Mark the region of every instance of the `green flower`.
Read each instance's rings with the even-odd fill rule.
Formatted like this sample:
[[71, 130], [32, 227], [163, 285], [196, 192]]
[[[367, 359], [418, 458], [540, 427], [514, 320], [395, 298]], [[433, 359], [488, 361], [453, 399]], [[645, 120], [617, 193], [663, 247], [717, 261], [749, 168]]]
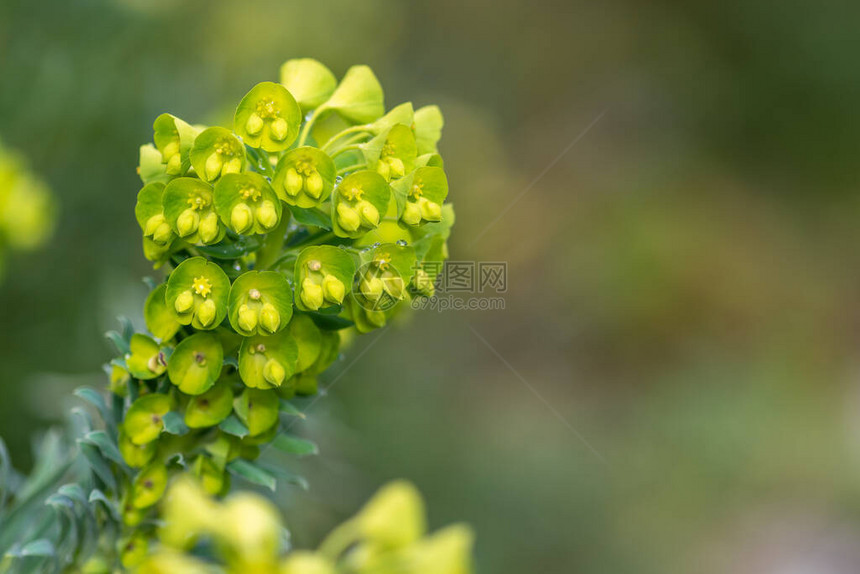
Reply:
[[288, 60], [280, 67], [280, 82], [293, 96], [304, 112], [312, 110], [327, 100], [333, 93], [337, 85], [337, 81], [334, 75], [326, 66], [314, 59], [305, 58]]
[[355, 265], [351, 256], [344, 250], [331, 246], [315, 246], [305, 248], [299, 255], [296, 261], [294, 275], [296, 286], [296, 304], [299, 309], [306, 311], [316, 311], [320, 309], [341, 304], [355, 272]]
[[168, 376], [171, 382], [175, 385], [184, 393], [192, 395], [200, 395], [210, 389], [220, 375], [223, 363], [223, 351], [220, 341], [215, 335], [208, 333], [197, 333], [180, 341], [170, 358], [168, 364]]
[[437, 154], [437, 144], [441, 137], [441, 132], [444, 125], [444, 119], [438, 106], [434, 105], [430, 105], [421, 108], [415, 111], [413, 123], [418, 155], [431, 154]]
[[361, 147], [367, 166], [375, 170], [387, 181], [400, 178], [412, 170], [417, 156], [415, 136], [410, 128], [402, 124], [397, 124], [376, 136]]
[[161, 183], [151, 183], [144, 186], [138, 194], [135, 209], [135, 214], [144, 236], [153, 242], [158, 247], [168, 246], [176, 236], [171, 226], [168, 222], [163, 212], [162, 198], [165, 185]]
[[286, 278], [280, 273], [272, 271], [250, 271], [238, 277], [232, 285], [228, 301], [228, 314], [231, 326], [243, 336], [262, 335], [271, 335], [280, 331], [286, 327], [292, 315], [292, 291]]
[[147, 466], [136, 475], [132, 487], [132, 503], [135, 508], [141, 509], [150, 507], [159, 501], [162, 497], [167, 487], [168, 477], [167, 469], [163, 463], [156, 461]]
[[187, 172], [191, 164], [189, 154], [194, 141], [200, 130], [169, 114], [162, 114], [156, 118], [153, 125], [155, 146], [161, 154], [166, 173], [170, 176], [179, 176]]
[[184, 325], [190, 324], [196, 329], [202, 330], [213, 329], [221, 323], [227, 314], [227, 304], [230, 288], [230, 281], [222, 269], [216, 264], [208, 261], [202, 257], [193, 257], [182, 262], [171, 274], [168, 280], [165, 296], [166, 305], [173, 310], [179, 322]]
[[245, 143], [254, 148], [261, 148], [268, 152], [277, 152], [287, 149], [297, 136], [302, 119], [301, 108], [285, 86], [271, 82], [262, 82], [251, 89], [242, 100], [237, 108], [234, 118], [234, 131], [241, 136]]
[[256, 173], [226, 174], [215, 184], [214, 199], [216, 211], [224, 224], [238, 234], [264, 234], [274, 229], [280, 221], [282, 214], [282, 207], [278, 197], [264, 177]]
[[185, 423], [190, 428], [207, 428], [217, 425], [226, 418], [232, 412], [233, 396], [230, 385], [225, 382], [218, 382], [204, 393], [192, 397], [185, 409]]
[[340, 237], [356, 238], [379, 226], [381, 214], [385, 213], [390, 199], [390, 188], [382, 176], [373, 171], [366, 170], [353, 173], [344, 178], [334, 191], [331, 206], [331, 215], [334, 233]]
[[163, 416], [169, 412], [172, 406], [172, 401], [170, 397], [163, 394], [153, 393], [139, 397], [133, 402], [126, 413], [123, 425], [123, 429], [131, 442], [136, 445], [143, 445], [156, 440], [163, 430]]
[[131, 375], [138, 379], [145, 380], [154, 379], [165, 372], [167, 365], [167, 353], [154, 339], [142, 334], [134, 334], [130, 341], [130, 352], [126, 357], [126, 364]]
[[161, 283], [149, 293], [144, 305], [144, 318], [148, 329], [151, 334], [162, 341], [168, 341], [174, 337], [181, 327], [173, 310], [168, 307], [165, 301], [165, 296], [167, 288], [167, 283]]
[[279, 416], [279, 396], [272, 390], [267, 390], [252, 388], [246, 388], [234, 401], [234, 409], [236, 414], [249, 430], [250, 436], [256, 436], [267, 431], [277, 424]]
[[215, 210], [212, 187], [199, 179], [182, 177], [172, 180], [165, 188], [162, 198], [163, 202], [164, 214], [168, 222], [179, 237], [190, 243], [208, 245], [216, 243], [221, 240], [226, 232], [225, 228], [219, 221]]
[[195, 140], [190, 152], [190, 158], [191, 164], [199, 177], [205, 181], [212, 182], [224, 175], [232, 173], [239, 173], [243, 170], [245, 162], [245, 149], [243, 144], [231, 131], [221, 127], [210, 127], [199, 134]]
[[254, 336], [245, 338], [240, 348], [238, 361], [240, 377], [247, 387], [262, 389], [268, 389], [279, 387], [286, 380], [295, 373], [298, 354], [298, 348], [294, 339], [285, 332], [269, 336]]
[[409, 226], [414, 226], [429, 222], [438, 222], [442, 220], [442, 205], [448, 194], [448, 182], [444, 170], [438, 167], [419, 167], [406, 177], [392, 184], [395, 198], [397, 202], [399, 220]]
[[280, 160], [274, 180], [273, 185], [279, 197], [288, 204], [304, 208], [309, 208], [317, 206], [326, 200], [331, 193], [334, 186], [336, 171], [335, 165], [331, 158], [323, 152], [316, 148], [305, 146], [288, 151]]

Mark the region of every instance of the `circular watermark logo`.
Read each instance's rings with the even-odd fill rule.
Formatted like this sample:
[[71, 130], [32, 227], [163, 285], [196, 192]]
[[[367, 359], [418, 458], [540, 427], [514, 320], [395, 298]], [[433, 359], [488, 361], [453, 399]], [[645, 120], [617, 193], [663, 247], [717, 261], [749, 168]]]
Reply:
[[387, 311], [391, 309], [404, 298], [406, 288], [405, 283], [401, 275], [392, 265], [382, 264], [378, 261], [371, 261], [361, 266], [356, 274], [352, 287], [352, 293], [357, 303], [367, 311]]

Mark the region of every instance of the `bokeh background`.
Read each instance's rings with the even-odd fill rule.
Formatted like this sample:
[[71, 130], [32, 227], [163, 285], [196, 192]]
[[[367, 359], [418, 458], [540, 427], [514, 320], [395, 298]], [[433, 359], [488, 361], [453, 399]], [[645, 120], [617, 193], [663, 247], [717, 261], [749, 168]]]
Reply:
[[150, 273], [133, 215], [137, 147], [151, 138], [151, 121], [163, 110], [200, 123], [223, 117], [255, 82], [277, 78], [278, 65], [289, 57], [315, 56], [341, 75], [354, 62], [372, 65], [384, 85], [387, 103], [440, 104], [447, 122], [441, 145], [458, 215], [450, 249], [453, 260], [506, 261], [509, 267], [504, 311], [415, 312], [408, 323], [358, 340], [328, 379], [337, 383], [296, 429], [321, 444], [322, 456], [291, 463], [312, 485], [309, 491], [286, 487], [277, 492], [297, 545], [312, 545], [388, 478], [409, 477], [427, 496], [432, 527], [464, 519], [478, 530], [478, 565], [483, 573], [847, 573], [860, 571], [860, 190], [858, 184], [860, 82], [857, 2], [684, 1], [580, 0], [215, 2], [202, 0], [82, 0], [78, 2], [3, 0], [0, 4], [0, 133], [52, 186], [62, 209], [54, 241], [37, 253], [13, 257], [0, 291], [0, 429], [20, 467], [28, 467], [30, 435], [62, 419], [75, 385], [102, 383], [99, 367], [111, 356], [102, 334], [120, 313], [138, 318], [146, 290], [139, 277]]

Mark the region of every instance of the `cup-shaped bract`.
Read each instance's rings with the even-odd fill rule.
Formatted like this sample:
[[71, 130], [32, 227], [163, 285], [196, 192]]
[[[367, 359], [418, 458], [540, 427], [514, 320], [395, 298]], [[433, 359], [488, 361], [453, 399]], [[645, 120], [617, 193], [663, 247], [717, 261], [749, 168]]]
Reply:
[[117, 442], [119, 451], [124, 461], [132, 468], [141, 468], [150, 462], [155, 454], [157, 449], [157, 441], [151, 441], [140, 445], [133, 443], [123, 428], [119, 428]]
[[229, 174], [224, 176], [215, 184], [214, 195], [215, 208], [223, 224], [239, 234], [247, 235], [268, 233], [278, 225], [282, 216], [282, 206], [278, 196], [263, 176], [249, 172], [240, 174]]
[[402, 124], [396, 124], [386, 131], [381, 133], [362, 146], [362, 152], [368, 167], [378, 172], [386, 181], [395, 180], [401, 178], [412, 170], [417, 156], [415, 136], [411, 129], [407, 126]]
[[355, 263], [351, 255], [344, 250], [333, 246], [310, 246], [301, 251], [296, 261], [294, 273], [296, 294], [296, 306], [303, 311], [315, 311], [341, 304], [352, 283], [355, 272]]
[[199, 177], [208, 182], [213, 182], [223, 175], [242, 172], [245, 165], [245, 149], [243, 144], [230, 130], [220, 127], [211, 127], [202, 131], [195, 140], [190, 152], [191, 164]]
[[123, 429], [131, 442], [136, 445], [143, 445], [156, 440], [164, 428], [163, 417], [172, 408], [172, 400], [168, 395], [157, 393], [153, 393], [137, 398], [127, 410], [123, 424]]
[[212, 387], [219, 376], [223, 365], [223, 350], [219, 339], [211, 333], [196, 333], [179, 342], [169, 360], [168, 365], [168, 376], [171, 382], [175, 385], [184, 393], [191, 395], [199, 395], [206, 392]]
[[316, 359], [312, 365], [305, 370], [306, 374], [314, 375], [322, 373], [332, 365], [338, 357], [340, 349], [340, 334], [336, 331], [320, 330], [320, 351]]
[[278, 422], [279, 414], [279, 398], [275, 390], [266, 390], [254, 388], [246, 388], [234, 401], [234, 409], [238, 417], [248, 429], [250, 436], [255, 436], [267, 431]]
[[201, 394], [193, 396], [186, 407], [184, 419], [186, 424], [189, 428], [208, 428], [216, 425], [228, 417], [232, 410], [233, 397], [230, 385], [227, 381], [219, 381], [207, 391]]
[[180, 323], [184, 325], [191, 324], [195, 329], [202, 330], [214, 329], [222, 322], [227, 313], [227, 304], [230, 288], [229, 278], [217, 264], [208, 261], [202, 257], [192, 257], [182, 262], [169, 276], [165, 296], [165, 301], [168, 308], [172, 310]]
[[145, 380], [154, 379], [165, 372], [167, 364], [167, 357], [163, 348], [153, 339], [145, 335], [138, 333], [132, 336], [129, 343], [130, 351], [126, 357], [126, 365], [131, 375], [138, 379]]
[[253, 87], [243, 98], [237, 108], [234, 117], [234, 131], [243, 138], [244, 143], [254, 148], [261, 148], [268, 152], [277, 152], [287, 149], [297, 137], [302, 119], [302, 112], [297, 102], [284, 86], [271, 82], [263, 82]]
[[420, 540], [411, 548], [409, 553], [410, 567], [414, 567], [416, 572], [439, 572], [467, 574], [473, 572], [472, 557], [472, 549], [474, 541], [474, 534], [471, 528], [464, 524], [454, 524], [438, 531]]
[[165, 113], [157, 117], [153, 125], [155, 146], [161, 154], [166, 173], [170, 176], [179, 176], [187, 172], [190, 166], [190, 151], [199, 129], [170, 114]]
[[226, 229], [219, 221], [214, 205], [213, 188], [208, 184], [196, 178], [182, 177], [173, 180], [167, 184], [162, 196], [164, 212], [166, 219], [178, 236], [189, 243], [208, 245], [216, 243], [224, 237]]
[[203, 455], [198, 455], [191, 467], [192, 474], [197, 478], [204, 491], [210, 495], [217, 495], [221, 493], [229, 483], [229, 477], [222, 467], [221, 469], [210, 457]]
[[296, 366], [296, 371], [301, 372], [306, 370], [313, 366], [320, 354], [322, 342], [322, 336], [320, 330], [313, 321], [310, 316], [303, 314], [297, 314], [290, 323], [288, 331], [290, 335], [296, 342], [298, 349], [298, 356]]
[[240, 377], [246, 386], [261, 389], [270, 389], [278, 387], [295, 373], [298, 354], [297, 344], [286, 330], [275, 335], [269, 336], [254, 336], [245, 338], [240, 348], [238, 361]]
[[332, 195], [331, 208], [331, 215], [334, 233], [339, 237], [358, 238], [378, 226], [381, 218], [387, 208], [391, 194], [390, 187], [382, 176], [374, 170], [361, 170], [353, 173], [344, 178], [335, 189]]
[[281, 567], [280, 574], [336, 574], [337, 570], [335, 566], [330, 559], [322, 555], [308, 551], [297, 550], [290, 553], [283, 562]]
[[302, 208], [309, 208], [317, 206], [328, 199], [334, 186], [336, 175], [335, 162], [326, 154], [315, 147], [304, 146], [289, 151], [282, 157], [278, 165], [276, 174], [272, 184], [279, 198], [288, 204]]
[[228, 301], [228, 316], [232, 327], [243, 336], [264, 335], [272, 335], [284, 329], [292, 318], [292, 291], [286, 278], [283, 274], [273, 271], [249, 271], [238, 277], [232, 285]]
[[336, 77], [325, 65], [314, 59], [308, 58], [287, 60], [280, 68], [280, 82], [293, 96], [304, 112], [314, 109], [326, 101], [333, 93], [337, 85]]
[[163, 211], [162, 195], [165, 187], [164, 183], [151, 183], [144, 186], [138, 194], [135, 209], [135, 215], [145, 238], [150, 240], [159, 247], [169, 246], [176, 236], [174, 230], [168, 222]]
[[426, 166], [418, 168], [405, 177], [391, 184], [397, 204], [398, 217], [399, 221], [408, 226], [415, 226], [430, 222], [438, 222], [442, 220], [443, 204], [448, 194], [448, 183], [446, 174], [442, 168]]
[[359, 124], [364, 124], [372, 122], [384, 114], [384, 97], [382, 87], [371, 69], [365, 65], [358, 65], [350, 68], [328, 100], [319, 109], [332, 110], [349, 121]]
[[422, 497], [413, 484], [403, 481], [396, 481], [388, 484], [379, 490], [366, 504], [357, 516], [353, 519], [363, 538], [367, 539], [375, 545], [388, 549], [403, 548], [419, 540], [426, 531], [425, 509]]
[[414, 112], [411, 102], [406, 102], [391, 109], [382, 116], [367, 126], [369, 131], [375, 135], [377, 135], [390, 129], [396, 125], [402, 124], [408, 127], [413, 125], [414, 119]]
[[134, 507], [140, 509], [147, 508], [157, 503], [161, 498], [166, 490], [168, 479], [168, 474], [165, 465], [159, 461], [154, 461], [140, 471], [136, 476], [132, 486], [131, 499]]
[[167, 341], [173, 338], [181, 327], [181, 325], [177, 319], [174, 311], [167, 307], [165, 300], [165, 296], [167, 288], [167, 283], [161, 283], [149, 293], [144, 305], [144, 317], [147, 328], [151, 334], [162, 341]]
[[441, 137], [441, 132], [444, 125], [444, 119], [440, 109], [435, 105], [429, 105], [421, 108], [415, 111], [413, 123], [418, 155], [434, 154], [438, 153], [437, 144]]

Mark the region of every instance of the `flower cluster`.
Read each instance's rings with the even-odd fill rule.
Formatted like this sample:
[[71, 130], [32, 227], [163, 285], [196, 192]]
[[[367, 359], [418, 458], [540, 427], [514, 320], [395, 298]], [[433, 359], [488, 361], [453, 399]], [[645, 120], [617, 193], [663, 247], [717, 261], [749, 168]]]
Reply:
[[[466, 525], [453, 525], [427, 536], [423, 501], [414, 486], [405, 482], [393, 482], [382, 488], [356, 516], [336, 528], [323, 542], [317, 551], [294, 550], [284, 556], [282, 529], [278, 514], [268, 501], [256, 495], [245, 493], [232, 494], [222, 503], [213, 500], [192, 480], [182, 479], [172, 485], [165, 499], [163, 519], [157, 542], [150, 549], [147, 540], [136, 540], [131, 551], [145, 557], [136, 570], [138, 574], [208, 573], [225, 572], [238, 574], [279, 572], [285, 574], [466, 574], [472, 571], [471, 562], [472, 532]], [[206, 561], [191, 553], [193, 547], [214, 545], [217, 562]]]
[[139, 173], [144, 185], [138, 194], [135, 213], [142, 232], [144, 255], [167, 274], [163, 282], [154, 284], [143, 309], [147, 332], [126, 331], [111, 335], [122, 353], [109, 366], [112, 394], [126, 412], [117, 426], [116, 446], [130, 486], [121, 492], [123, 539], [133, 550], [122, 550], [122, 563], [132, 567], [140, 557], [141, 541], [153, 537], [152, 518], [173, 474], [191, 473], [210, 496], [228, 493], [232, 475], [268, 486], [272, 473], [256, 463], [262, 444], [291, 442], [280, 421], [298, 412], [290, 399], [317, 393], [317, 377], [336, 360], [343, 337], [384, 327], [406, 299], [428, 295], [423, 262], [444, 260], [454, 211], [446, 201], [447, 183], [437, 148], [443, 117], [434, 105], [414, 111], [408, 102], [385, 113], [382, 88], [367, 66], [353, 66], [340, 82], [318, 61], [303, 59], [284, 63], [279, 83], [264, 82], [252, 88], [237, 107], [232, 128], [194, 125], [166, 113], [155, 119], [153, 143], [141, 146]]
[[20, 156], [0, 144], [0, 269], [6, 256], [6, 250], [31, 250], [44, 244], [54, 228], [54, 200], [45, 183], [29, 170], [26, 164]]

